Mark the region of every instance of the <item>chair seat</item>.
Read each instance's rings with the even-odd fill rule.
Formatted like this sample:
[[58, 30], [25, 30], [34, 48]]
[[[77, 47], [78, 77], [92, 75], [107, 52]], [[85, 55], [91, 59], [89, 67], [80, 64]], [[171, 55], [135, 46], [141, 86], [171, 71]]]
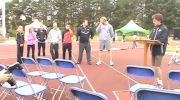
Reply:
[[70, 76], [65, 76], [59, 80], [62, 82], [68, 84], [74, 84], [82, 82], [84, 79], [85, 81], [85, 77], [76, 75], [68, 75]]
[[147, 84], [136, 84], [134, 85], [129, 89], [131, 93], [132, 92], [134, 93], [139, 89], [156, 89], [156, 86], [151, 85]]
[[37, 71], [34, 71], [27, 73], [29, 76], [38, 76], [43, 75], [48, 73], [49, 72]]
[[[15, 91], [18, 95], [21, 95], [21, 96], [34, 96], [35, 94], [38, 94], [41, 93], [47, 90], [47, 87], [46, 86], [43, 86], [38, 84], [31, 84], [31, 85], [27, 85], [27, 86], [25, 86], [15, 89]], [[32, 90], [32, 89], [34, 89]], [[34, 90], [34, 91], [33, 91]]]
[[65, 75], [62, 74], [56, 73], [50, 73], [42, 75], [43, 78], [48, 79], [56, 79], [61, 78]]
[[173, 89], [174, 91], [179, 92], [180, 92], [180, 89]]
[[15, 89], [15, 88], [24, 86], [29, 85], [29, 83], [21, 81], [16, 81], [16, 85], [12, 86], [7, 82], [5, 82], [2, 86], [2, 87], [10, 89]]

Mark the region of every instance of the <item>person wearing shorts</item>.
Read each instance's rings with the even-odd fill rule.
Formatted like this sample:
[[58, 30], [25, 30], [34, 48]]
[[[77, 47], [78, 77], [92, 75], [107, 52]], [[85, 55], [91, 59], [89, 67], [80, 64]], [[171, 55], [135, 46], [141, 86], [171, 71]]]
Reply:
[[96, 29], [97, 34], [98, 32], [99, 38], [99, 58], [97, 63], [95, 64], [99, 65], [102, 64], [101, 58], [102, 52], [105, 48], [108, 52], [109, 54], [110, 65], [113, 66], [114, 64], [112, 59], [111, 44], [111, 39], [115, 37], [112, 25], [108, 23], [107, 18], [105, 17], [101, 17], [100, 20], [100, 22], [97, 28]]
[[159, 13], [155, 14], [152, 17], [153, 22], [154, 26], [153, 30], [152, 28], [152, 33], [150, 35], [150, 39], [153, 40], [158, 40], [159, 43], [157, 44], [151, 45], [150, 47], [152, 59], [152, 66], [154, 66], [157, 73], [157, 85], [161, 87], [162, 89], [163, 85], [162, 78], [162, 74], [161, 65], [163, 57], [165, 54], [168, 41], [168, 31], [167, 27], [163, 24], [163, 15]]
[[155, 66], [159, 66], [160, 68], [161, 65], [163, 56], [162, 55], [158, 55], [156, 56], [152, 55], [152, 65]]

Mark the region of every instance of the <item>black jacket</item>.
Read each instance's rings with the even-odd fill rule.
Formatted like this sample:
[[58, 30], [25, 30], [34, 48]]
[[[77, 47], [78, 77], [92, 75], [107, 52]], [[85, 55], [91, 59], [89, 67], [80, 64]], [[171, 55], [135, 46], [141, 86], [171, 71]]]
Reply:
[[166, 49], [168, 42], [168, 31], [167, 27], [163, 24], [162, 24], [158, 26], [156, 26], [154, 27], [151, 34], [150, 35], [150, 39], [153, 40], [158, 40], [162, 43], [164, 44], [162, 45], [151, 45], [152, 56], [153, 55], [164, 55], [166, 51]]
[[76, 41], [78, 41], [79, 40], [79, 36], [80, 38], [80, 43], [89, 43], [89, 38], [93, 39], [94, 35], [93, 31], [92, 30], [89, 26], [85, 27], [81, 26], [77, 31], [77, 35], [76, 33], [77, 38]]
[[46, 30], [40, 30], [40, 28], [37, 32], [37, 35], [36, 36], [38, 40], [38, 42], [43, 42], [44, 43], [47, 38], [47, 34]]
[[24, 44], [24, 34], [22, 33], [23, 34], [17, 33], [16, 37], [16, 41], [18, 45], [23, 44]]

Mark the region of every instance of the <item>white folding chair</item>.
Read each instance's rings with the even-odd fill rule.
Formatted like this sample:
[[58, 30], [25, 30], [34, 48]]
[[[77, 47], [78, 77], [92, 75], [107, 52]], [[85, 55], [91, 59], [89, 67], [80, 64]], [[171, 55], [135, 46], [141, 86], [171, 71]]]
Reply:
[[[44, 57], [38, 57], [37, 60], [38, 63], [41, 68], [42, 71], [44, 69], [41, 67], [47, 68], [45, 67], [49, 67], [53, 68], [53, 72], [48, 72], [45, 74], [41, 76], [44, 80], [44, 86], [45, 84], [48, 88], [51, 86], [48, 86], [48, 81], [51, 80], [57, 80], [63, 77], [65, 75], [58, 73], [57, 73], [56, 69], [52, 60], [48, 58]], [[53, 89], [52, 87], [51, 89]], [[56, 90], [55, 88], [54, 90]]]
[[[29, 84], [29, 83], [22, 81], [16, 80], [16, 82], [15, 80], [16, 84], [12, 86], [7, 82], [6, 82], [2, 84], [2, 88], [6, 89], [1, 93], [0, 97], [3, 97], [1, 99], [3, 100], [7, 95], [11, 94], [13, 97], [14, 95], [12, 92], [12, 90], [16, 89], [16, 88], [24, 86]], [[4, 73], [7, 69], [8, 68], [4, 65], [0, 64], [0, 69], [5, 70], [3, 71]], [[17, 67], [15, 66], [19, 67], [20, 64], [17, 62], [8, 66], [11, 67], [15, 67], [13, 66]], [[14, 76], [13, 78], [15, 78]]]
[[[41, 71], [39, 67], [37, 62], [32, 58], [28, 57], [21, 57], [21, 59], [23, 63], [24, 67], [27, 71], [27, 75], [32, 77], [34, 83], [34, 77], [37, 77], [42, 75], [47, 74], [47, 72]], [[33, 71], [29, 71], [29, 68], [34, 69], [36, 70]]]
[[31, 82], [29, 80], [27, 76], [28, 76], [26, 72], [22, 69], [20, 70], [17, 69], [13, 70], [12, 74], [15, 76], [21, 77], [26, 79], [26, 80], [28, 84], [29, 85], [22, 86], [15, 89], [14, 88], [15, 93], [19, 95], [18, 99], [22, 99], [27, 96], [30, 96], [35, 97], [39, 100], [41, 100], [43, 96], [43, 94], [46, 90], [47, 92], [47, 87], [42, 85], [36, 84], [31, 84]]
[[[168, 73], [168, 88], [171, 89], [171, 82], [178, 83], [180, 83], [180, 70], [170, 70]], [[180, 92], [180, 88], [176, 89], [174, 89], [175, 91]], [[177, 88], [177, 87], [176, 86], [176, 88]]]
[[[145, 79], [152, 78], [155, 84], [156, 80], [155, 82], [156, 78], [155, 80], [156, 77], [155, 76], [155, 72], [153, 68], [147, 66], [131, 65], [127, 65], [127, 66], [126, 70], [128, 75], [133, 77], [140, 78], [144, 78], [142, 79], [147, 78]], [[129, 77], [128, 80], [128, 82], [129, 90], [131, 94], [131, 99], [135, 98], [134, 97], [134, 95], [138, 89], [144, 88], [151, 89], [156, 89], [157, 87], [153, 85], [148, 84], [144, 84], [136, 82], [135, 85], [131, 86]]]
[[71, 92], [75, 98], [75, 100], [109, 100], [109, 98], [104, 94], [99, 92], [95, 92], [80, 88], [76, 87], [71, 87], [69, 88]]
[[[62, 86], [61, 94], [60, 92], [59, 100], [60, 100], [63, 93], [66, 88], [66, 85], [80, 84], [83, 89], [83, 85], [82, 83], [86, 78], [84, 76], [80, 76], [78, 72], [78, 69], [74, 62], [70, 60], [58, 59], [56, 59], [55, 62], [56, 66], [61, 69], [65, 70], [66, 70], [70, 71], [75, 70], [75, 73], [72, 75], [66, 75], [60, 79], [58, 80], [63, 84], [59, 86], [55, 93], [53, 97], [54, 98], [56, 94], [59, 90]], [[62, 70], [61, 71], [62, 74]]]

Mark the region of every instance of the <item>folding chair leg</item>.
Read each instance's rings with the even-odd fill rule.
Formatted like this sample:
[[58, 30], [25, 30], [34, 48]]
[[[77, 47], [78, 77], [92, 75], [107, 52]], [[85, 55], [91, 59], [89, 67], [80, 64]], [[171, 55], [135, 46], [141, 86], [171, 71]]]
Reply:
[[37, 97], [36, 95], [37, 100], [44, 100], [43, 97], [44, 93], [39, 94]]
[[65, 91], [66, 89], [65, 94], [66, 98], [70, 100], [70, 93], [66, 88]]
[[3, 91], [2, 92], [0, 95], [0, 97], [4, 95], [3, 94], [7, 91], [6, 89]]
[[[57, 89], [54, 94], [52, 100], [55, 100], [55, 97], [56, 95], [59, 91], [63, 84], [61, 84]], [[61, 90], [61, 92], [62, 92], [62, 91]]]
[[84, 86], [84, 82], [79, 84], [81, 85], [81, 88], [85, 87]]
[[62, 90], [58, 100], [61, 100], [61, 97], [66, 87], [64, 86]]
[[5, 93], [1, 100], [4, 100], [7, 95], [10, 95], [8, 94], [12, 91], [10, 90], [9, 90], [6, 92]]
[[134, 93], [130, 93], [131, 95], [131, 96], [130, 100], [135, 100], [134, 97]]

